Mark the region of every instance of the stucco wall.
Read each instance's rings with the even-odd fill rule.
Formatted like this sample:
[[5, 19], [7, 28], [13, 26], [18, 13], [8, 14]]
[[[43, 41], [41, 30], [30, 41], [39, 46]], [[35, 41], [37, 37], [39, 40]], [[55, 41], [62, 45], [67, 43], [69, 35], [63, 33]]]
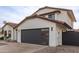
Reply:
[[63, 29], [62, 28], [64, 27], [60, 26], [62, 25], [56, 24], [56, 34], [57, 38], [56, 36], [58, 43], [58, 45], [62, 45], [62, 35]]
[[[61, 13], [57, 14], [56, 12], [55, 15], [55, 20], [58, 20], [66, 22], [66, 23], [72, 27], [73, 27], [73, 22], [69, 16], [68, 16], [66, 11], [61, 11]], [[48, 18], [48, 15], [44, 15], [44, 17]]]
[[[69, 16], [68, 17], [67, 11], [59, 10], [62, 12], [58, 14], [57, 12], [55, 15], [55, 20], [60, 20], [65, 22], [72, 27], [73, 27], [73, 22]], [[52, 12], [58, 10], [56, 9], [47, 9], [49, 8], [41, 10], [36, 13], [38, 15], [44, 13]], [[48, 17], [46, 14], [45, 17]]]
[[51, 27], [55, 25], [55, 23], [44, 20], [43, 20], [39, 18], [34, 18], [32, 19], [28, 19], [22, 24], [17, 28], [20, 29], [29, 29], [38, 28], [42, 27], [40, 28], [49, 27], [50, 26]]
[[60, 20], [65, 22], [72, 27], [73, 27], [73, 22], [69, 16], [68, 17], [67, 11], [61, 11], [61, 13], [59, 14], [55, 14], [56, 17], [55, 18], [56, 20]]
[[[58, 44], [56, 37], [56, 24], [48, 21], [37, 18], [32, 18], [34, 19], [29, 19], [20, 25], [17, 29], [18, 30], [17, 33], [17, 42], [21, 42], [21, 30], [24, 29], [30, 29], [43, 28], [49, 28], [49, 46], [53, 47], [52, 46], [54, 47], [57, 46], [57, 42]], [[53, 30], [51, 30], [51, 27], [53, 27]]]
[[52, 32], [50, 27], [49, 33], [50, 31], [49, 36], [49, 44], [50, 42], [49, 46], [52, 47], [52, 46], [55, 47], [59, 45], [58, 42], [59, 44], [57, 37], [57, 32], [56, 27], [55, 25], [55, 30], [54, 28]]
[[13, 29], [13, 40], [16, 40], [17, 38], [17, 34], [16, 29]]
[[0, 28], [0, 37], [3, 37], [2, 30], [2, 28]]
[[8, 25], [6, 25], [3, 29], [4, 31], [8, 31], [11, 30], [11, 40], [14, 40], [14, 32], [12, 27]]
[[41, 14], [51, 12], [55, 11], [57, 9], [51, 9], [47, 8], [45, 9], [39, 10], [39, 11], [34, 14], [40, 15], [38, 14]]
[[2, 28], [0, 28], [0, 32], [2, 32]]

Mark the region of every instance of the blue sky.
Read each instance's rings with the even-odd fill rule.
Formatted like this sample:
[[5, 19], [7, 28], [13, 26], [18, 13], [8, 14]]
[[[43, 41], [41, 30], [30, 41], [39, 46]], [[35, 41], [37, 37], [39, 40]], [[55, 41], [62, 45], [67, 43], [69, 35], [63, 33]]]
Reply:
[[3, 26], [3, 21], [12, 22], [19, 23], [21, 21], [27, 16], [31, 15], [37, 8], [38, 7], [33, 7], [29, 6], [31, 7], [23, 6], [0, 6], [0, 25]]
[[[3, 26], [3, 21], [12, 22], [19, 23], [20, 22], [26, 17], [30, 15], [35, 12], [38, 8], [41, 8], [38, 6], [0, 6], [0, 27]], [[58, 8], [65, 8], [72, 9], [75, 15], [77, 21], [78, 22], [74, 23], [74, 28], [79, 28], [79, 7], [77, 6], [68, 6], [62, 7], [64, 6], [59, 7], [59, 5]], [[58, 6], [51, 6], [53, 7], [57, 7]]]

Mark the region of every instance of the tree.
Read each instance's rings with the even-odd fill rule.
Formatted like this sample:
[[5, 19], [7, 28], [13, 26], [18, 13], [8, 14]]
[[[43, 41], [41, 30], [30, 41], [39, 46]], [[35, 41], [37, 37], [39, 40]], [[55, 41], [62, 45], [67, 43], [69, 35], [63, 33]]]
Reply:
[[4, 24], [8, 23], [6, 22], [8, 21], [3, 21]]

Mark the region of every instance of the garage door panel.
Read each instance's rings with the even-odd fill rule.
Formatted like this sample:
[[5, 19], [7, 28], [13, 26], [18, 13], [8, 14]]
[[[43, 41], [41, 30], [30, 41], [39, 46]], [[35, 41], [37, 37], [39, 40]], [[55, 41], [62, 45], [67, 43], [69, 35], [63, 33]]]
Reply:
[[[44, 45], [47, 45], [48, 44], [48, 37], [50, 36], [48, 35], [47, 38], [44, 35], [42, 35], [43, 32], [41, 31], [41, 29], [23, 30], [21, 31], [21, 41], [25, 43], [33, 43], [33, 44], [44, 44]], [[46, 31], [47, 33], [49, 33], [49, 31]], [[43, 36], [44, 36], [44, 37]], [[45, 37], [45, 38], [44, 38]]]

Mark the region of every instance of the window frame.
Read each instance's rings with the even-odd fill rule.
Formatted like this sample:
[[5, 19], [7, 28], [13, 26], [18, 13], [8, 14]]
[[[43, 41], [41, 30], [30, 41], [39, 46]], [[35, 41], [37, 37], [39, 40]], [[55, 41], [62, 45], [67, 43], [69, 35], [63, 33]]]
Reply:
[[55, 17], [55, 14], [54, 13], [52, 14], [48, 14], [48, 19], [53, 19], [54, 21]]

